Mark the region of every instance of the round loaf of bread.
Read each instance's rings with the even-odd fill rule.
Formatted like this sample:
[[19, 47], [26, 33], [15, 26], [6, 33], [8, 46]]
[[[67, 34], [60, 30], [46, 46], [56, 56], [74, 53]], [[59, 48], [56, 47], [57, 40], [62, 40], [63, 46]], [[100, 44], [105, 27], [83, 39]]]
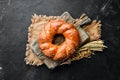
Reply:
[[[74, 26], [74, 25], [70, 23], [66, 23], [65, 21], [61, 20], [53, 20], [49, 22], [44, 26], [44, 27], [39, 36], [39, 40], [38, 40], [40, 48], [44, 55], [56, 61], [58, 61], [63, 60], [68, 58], [74, 53], [80, 42], [80, 37], [78, 32]], [[59, 45], [57, 45], [53, 43], [52, 43], [54, 39], [54, 36], [57, 34], [62, 34], [65, 38], [64, 42]]]

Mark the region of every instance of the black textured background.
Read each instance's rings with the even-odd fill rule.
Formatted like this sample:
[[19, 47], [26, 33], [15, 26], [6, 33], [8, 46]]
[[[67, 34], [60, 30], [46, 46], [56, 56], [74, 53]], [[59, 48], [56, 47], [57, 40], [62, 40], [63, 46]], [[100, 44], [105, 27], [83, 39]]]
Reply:
[[[120, 1], [118, 0], [0, 0], [0, 80], [120, 80]], [[63, 13], [65, 11], [67, 11], [71, 13], [74, 18], [78, 17], [84, 12], [85, 12], [93, 19], [97, 18], [101, 20], [103, 25], [102, 26], [102, 38], [105, 42], [105, 44], [109, 47], [102, 52], [98, 52], [90, 58], [79, 60], [81, 61], [74, 62], [70, 65], [65, 65], [57, 68], [53, 70], [49, 70], [44, 66], [38, 67], [30, 66], [26, 66], [25, 62], [24, 61], [26, 44], [27, 40], [27, 29], [31, 22], [30, 20], [32, 15], [35, 13], [37, 14], [54, 15], [59, 15]]]

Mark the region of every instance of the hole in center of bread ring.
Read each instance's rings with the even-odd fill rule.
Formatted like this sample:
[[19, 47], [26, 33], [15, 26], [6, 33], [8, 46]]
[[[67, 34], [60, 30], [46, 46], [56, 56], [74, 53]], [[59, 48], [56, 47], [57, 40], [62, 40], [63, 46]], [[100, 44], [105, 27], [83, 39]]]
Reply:
[[[48, 22], [44, 27], [44, 28], [41, 32], [39, 36], [39, 40], [38, 40], [40, 48], [44, 55], [56, 61], [58, 61], [63, 60], [68, 58], [74, 53], [80, 42], [80, 37], [78, 32], [74, 26], [73, 24], [67, 23], [65, 21], [61, 20], [55, 20]], [[57, 46], [57, 41], [60, 44], [58, 45]]]
[[60, 45], [65, 41], [65, 38], [63, 34], [55, 34], [53, 38], [53, 39], [52, 43], [59, 46]]

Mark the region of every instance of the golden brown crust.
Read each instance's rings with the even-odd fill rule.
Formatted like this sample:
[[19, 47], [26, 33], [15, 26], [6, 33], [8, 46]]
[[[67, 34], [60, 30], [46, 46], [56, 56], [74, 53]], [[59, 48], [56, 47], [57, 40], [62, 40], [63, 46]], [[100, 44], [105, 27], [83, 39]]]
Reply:
[[[53, 59], [53, 60], [60, 61], [58, 60], [63, 60], [70, 57], [75, 51], [78, 46], [80, 41], [80, 37], [78, 32], [72, 24], [68, 23], [64, 22], [66, 21], [60, 20], [53, 20], [51, 21], [45, 25], [43, 30], [42, 31], [39, 36], [39, 42], [40, 48], [45, 56], [46, 56]], [[52, 44], [53, 38], [55, 34], [63, 34], [64, 38], [65, 36], [65, 41], [60, 45], [58, 46], [54, 44]]]

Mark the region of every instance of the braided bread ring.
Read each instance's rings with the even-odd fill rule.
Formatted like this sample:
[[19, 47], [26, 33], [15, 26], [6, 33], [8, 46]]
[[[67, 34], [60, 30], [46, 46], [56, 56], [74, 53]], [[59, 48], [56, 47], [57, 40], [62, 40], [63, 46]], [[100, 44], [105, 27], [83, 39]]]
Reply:
[[[44, 26], [44, 28], [41, 32], [39, 36], [39, 40], [38, 40], [40, 48], [44, 55], [56, 61], [58, 61], [63, 60], [68, 58], [74, 53], [80, 42], [80, 37], [78, 32], [73, 25], [62, 20], [53, 20], [49, 22]], [[63, 34], [64, 38], [65, 36], [65, 41], [60, 45], [56, 45], [52, 43], [53, 39], [55, 35], [56, 34]]]

